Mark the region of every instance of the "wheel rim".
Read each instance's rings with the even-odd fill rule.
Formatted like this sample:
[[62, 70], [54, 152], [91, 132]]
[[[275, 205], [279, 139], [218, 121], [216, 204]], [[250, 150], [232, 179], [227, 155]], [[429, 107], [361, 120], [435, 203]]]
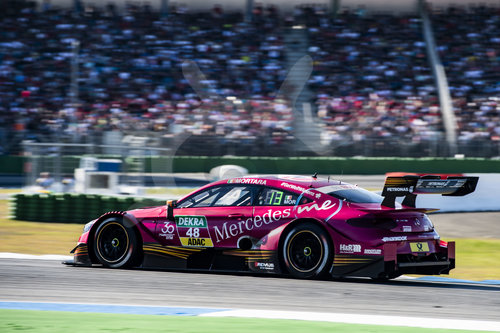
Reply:
[[290, 263], [295, 270], [305, 273], [313, 271], [320, 265], [324, 256], [324, 248], [321, 239], [313, 232], [307, 230], [303, 230], [293, 235], [288, 244], [288, 248], [287, 250]]
[[101, 257], [109, 263], [115, 263], [119, 261], [124, 257], [125, 257], [129, 248], [129, 238], [126, 230], [124, 226], [116, 222], [112, 222], [105, 225], [99, 232], [97, 239], [97, 248]]

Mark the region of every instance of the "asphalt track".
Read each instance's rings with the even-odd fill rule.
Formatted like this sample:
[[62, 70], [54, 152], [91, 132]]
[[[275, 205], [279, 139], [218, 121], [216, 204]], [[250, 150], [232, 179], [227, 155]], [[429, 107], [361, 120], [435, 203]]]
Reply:
[[491, 285], [415, 281], [411, 280], [400, 280], [378, 283], [362, 279], [352, 279], [328, 281], [307, 281], [276, 277], [246, 275], [161, 271], [127, 270], [115, 270], [96, 267], [90, 268], [66, 266], [55, 260], [0, 259], [0, 301], [81, 303], [191, 307], [255, 309], [380, 315], [479, 320], [497, 320], [500, 312], [500, 285]]

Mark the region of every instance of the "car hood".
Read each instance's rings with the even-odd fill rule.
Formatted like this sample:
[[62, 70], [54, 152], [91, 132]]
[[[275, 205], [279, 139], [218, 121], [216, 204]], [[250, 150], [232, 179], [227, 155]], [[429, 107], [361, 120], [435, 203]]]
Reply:
[[127, 211], [127, 213], [132, 215], [137, 218], [156, 217], [157, 217], [163, 214], [166, 210], [164, 206], [160, 206], [158, 207], [146, 207]]

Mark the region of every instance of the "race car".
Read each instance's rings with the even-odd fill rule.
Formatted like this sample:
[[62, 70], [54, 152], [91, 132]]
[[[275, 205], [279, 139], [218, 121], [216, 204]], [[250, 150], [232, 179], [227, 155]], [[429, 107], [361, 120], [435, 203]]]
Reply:
[[[426, 213], [433, 210], [415, 207], [417, 194], [439, 194], [449, 196], [462, 196], [475, 191], [478, 177], [451, 177], [441, 180], [439, 176], [415, 176], [387, 177], [381, 195], [341, 181], [310, 176], [277, 175], [272, 176], [251, 176], [218, 181], [202, 187], [177, 201], [168, 201], [166, 205], [125, 211], [109, 212], [86, 224], [73, 252], [75, 265], [100, 265], [111, 268], [142, 268], [273, 273], [301, 278], [339, 278], [348, 276], [390, 279], [405, 274], [448, 274], [455, 266], [455, 243], [442, 241]], [[404, 198], [400, 204], [397, 197]]]

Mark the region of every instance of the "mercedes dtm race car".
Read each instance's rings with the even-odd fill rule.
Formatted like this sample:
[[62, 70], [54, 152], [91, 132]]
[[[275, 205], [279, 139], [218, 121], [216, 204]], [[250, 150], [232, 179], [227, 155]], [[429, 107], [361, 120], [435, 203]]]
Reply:
[[[214, 182], [199, 189], [177, 201], [169, 201], [165, 206], [110, 212], [86, 224], [74, 251], [74, 265], [100, 264], [112, 268], [131, 267], [225, 271], [244, 271], [285, 274], [300, 278], [336, 277], [353, 276], [381, 279], [394, 278], [402, 274], [448, 274], [455, 266], [455, 242], [443, 242], [426, 214], [431, 209], [415, 208], [416, 194], [438, 194], [450, 196], [462, 196], [475, 191], [478, 177], [451, 177], [441, 180], [439, 176], [387, 177], [381, 196], [353, 185], [339, 181], [302, 176], [264, 176], [238, 178]], [[396, 197], [403, 197], [402, 203], [396, 202]]]

